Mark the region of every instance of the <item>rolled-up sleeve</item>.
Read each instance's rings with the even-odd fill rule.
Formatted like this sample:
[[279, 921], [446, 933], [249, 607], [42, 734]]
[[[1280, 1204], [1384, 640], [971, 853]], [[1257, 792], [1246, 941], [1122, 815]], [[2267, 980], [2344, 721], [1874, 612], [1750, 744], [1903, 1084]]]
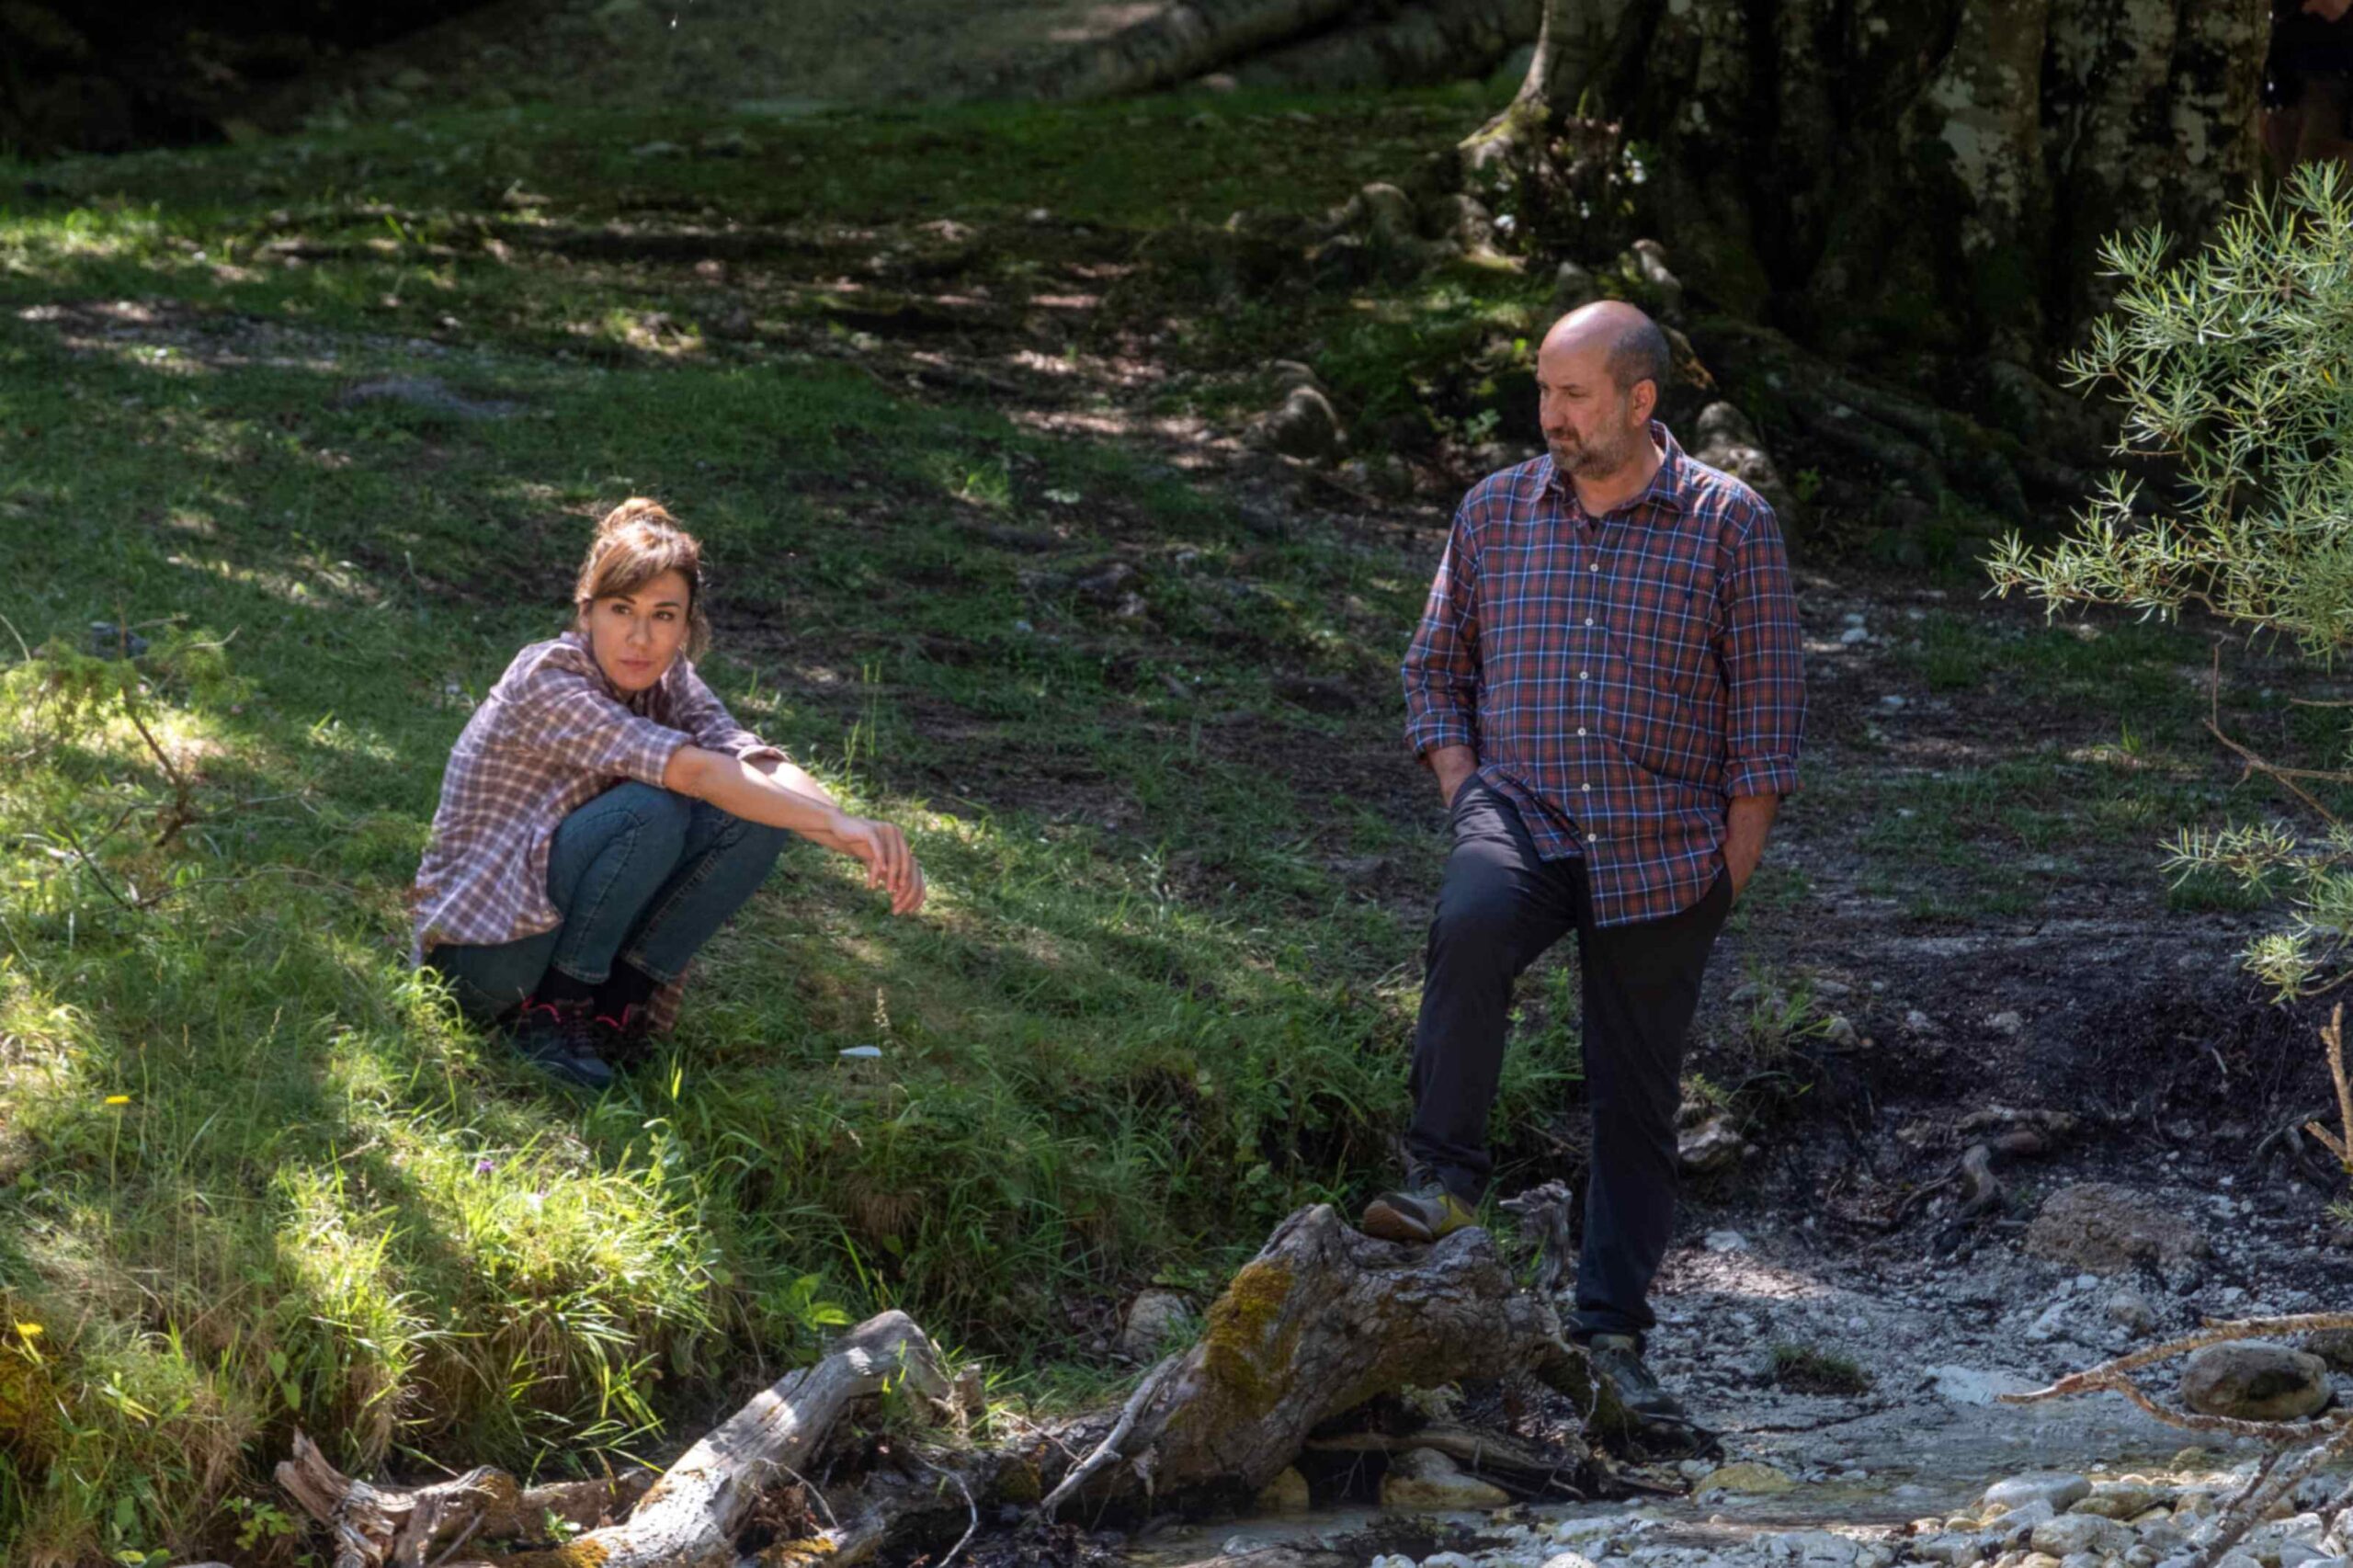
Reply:
[[744, 728], [690, 666], [679, 671], [673, 711], [676, 722], [701, 748], [736, 756], [745, 762], [766, 760], [790, 762], [788, 753]]
[[1458, 512], [1420, 620], [1401, 668], [1407, 713], [1406, 740], [1416, 757], [1442, 746], [1477, 746], [1477, 704], [1479, 661], [1476, 586], [1477, 560], [1464, 514]]
[[1731, 542], [1729, 563], [1720, 577], [1727, 601], [1721, 654], [1726, 682], [1728, 720], [1724, 790], [1728, 798], [1793, 794], [1798, 789], [1798, 760], [1805, 708], [1802, 637], [1791, 578], [1782, 539], [1772, 509], [1761, 501]]
[[542, 660], [517, 680], [512, 690], [499, 694], [508, 706], [508, 738], [514, 745], [585, 772], [624, 778], [661, 787], [670, 758], [692, 738], [688, 733], [633, 712], [614, 698], [593, 675], [560, 653]]

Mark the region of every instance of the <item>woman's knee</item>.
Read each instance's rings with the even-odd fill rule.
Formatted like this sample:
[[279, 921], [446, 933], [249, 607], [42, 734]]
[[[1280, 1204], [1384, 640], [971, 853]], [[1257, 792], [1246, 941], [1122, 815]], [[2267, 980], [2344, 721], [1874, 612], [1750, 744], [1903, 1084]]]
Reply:
[[698, 803], [691, 798], [660, 787], [631, 780], [607, 791], [597, 802], [607, 809], [628, 815], [636, 832], [656, 843], [672, 842], [683, 846]]

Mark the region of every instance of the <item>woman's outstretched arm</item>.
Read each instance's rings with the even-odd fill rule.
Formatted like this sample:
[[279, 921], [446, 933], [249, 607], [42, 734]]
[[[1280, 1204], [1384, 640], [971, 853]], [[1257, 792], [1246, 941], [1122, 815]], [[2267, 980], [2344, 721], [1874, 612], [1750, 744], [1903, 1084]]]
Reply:
[[926, 881], [899, 828], [888, 823], [845, 814], [798, 767], [779, 767], [773, 775], [756, 762], [688, 744], [673, 753], [661, 779], [665, 788], [712, 804], [744, 820], [783, 829], [859, 860], [869, 870], [869, 885], [888, 890], [894, 914], [910, 914], [921, 906], [926, 893]]

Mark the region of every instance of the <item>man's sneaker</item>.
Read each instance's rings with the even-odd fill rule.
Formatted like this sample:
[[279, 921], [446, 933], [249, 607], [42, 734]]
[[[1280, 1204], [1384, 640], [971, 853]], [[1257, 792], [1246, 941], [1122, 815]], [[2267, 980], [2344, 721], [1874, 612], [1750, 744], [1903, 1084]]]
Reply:
[[517, 1051], [551, 1076], [585, 1089], [601, 1090], [610, 1085], [615, 1076], [610, 1066], [601, 1058], [595, 1036], [595, 1023], [586, 1003], [541, 1002], [535, 999], [525, 1002], [507, 1034]]
[[1631, 1335], [1601, 1334], [1593, 1335], [1586, 1346], [1592, 1367], [1613, 1385], [1621, 1403], [1639, 1415], [1681, 1419], [1688, 1414], [1679, 1400], [1662, 1387], [1642, 1360], [1639, 1341]]
[[1406, 1189], [1381, 1193], [1365, 1208], [1359, 1228], [1370, 1236], [1392, 1242], [1427, 1244], [1479, 1222], [1475, 1210], [1449, 1190], [1438, 1178], [1422, 1171], [1410, 1172]]

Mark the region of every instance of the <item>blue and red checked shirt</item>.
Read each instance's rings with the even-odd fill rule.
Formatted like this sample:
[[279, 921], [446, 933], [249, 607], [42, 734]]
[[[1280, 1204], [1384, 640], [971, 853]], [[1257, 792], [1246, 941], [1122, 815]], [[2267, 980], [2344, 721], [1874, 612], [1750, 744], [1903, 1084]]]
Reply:
[[1800, 626], [1783, 543], [1771, 508], [1744, 483], [1686, 456], [1662, 423], [1650, 429], [1665, 460], [1643, 494], [1597, 518], [1588, 516], [1549, 455], [1489, 476], [1463, 499], [1403, 669], [1410, 744], [1417, 755], [1449, 744], [1472, 747], [1480, 778], [1517, 806], [1544, 858], [1586, 858], [1597, 925], [1615, 926], [1666, 916], [1696, 903], [1716, 879], [1732, 798], [1793, 793], [1804, 705]]

